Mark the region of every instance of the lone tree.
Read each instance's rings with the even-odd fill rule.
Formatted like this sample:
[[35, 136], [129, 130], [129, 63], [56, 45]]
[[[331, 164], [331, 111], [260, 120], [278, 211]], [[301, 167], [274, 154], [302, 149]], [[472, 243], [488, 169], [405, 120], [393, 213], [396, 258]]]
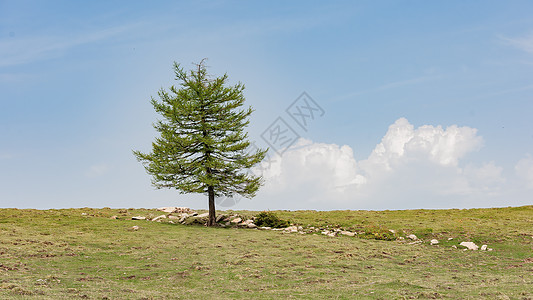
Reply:
[[183, 193], [202, 193], [208, 196], [209, 212], [208, 226], [216, 225], [215, 204], [215, 197], [224, 196], [231, 197], [236, 194], [249, 198], [254, 197], [262, 182], [262, 178], [246, 173], [246, 170], [258, 163], [264, 158], [266, 150], [259, 149], [252, 153], [245, 151], [249, 146], [248, 135], [244, 130], [249, 123], [248, 118], [253, 111], [251, 107], [241, 109], [245, 100], [243, 95], [244, 85], [240, 83], [233, 86], [227, 86], [227, 74], [213, 79], [207, 73], [204, 58], [195, 69], [187, 72], [176, 63], [174, 65], [176, 80], [180, 81], [181, 88], [170, 86], [170, 93], [162, 89], [157, 93], [161, 101], [150, 99], [155, 111], [163, 117], [152, 126], [161, 134], [152, 144], [152, 152], [148, 154], [133, 151], [138, 161], [142, 162], [146, 170], [152, 177], [152, 184], [157, 188], [173, 188]]

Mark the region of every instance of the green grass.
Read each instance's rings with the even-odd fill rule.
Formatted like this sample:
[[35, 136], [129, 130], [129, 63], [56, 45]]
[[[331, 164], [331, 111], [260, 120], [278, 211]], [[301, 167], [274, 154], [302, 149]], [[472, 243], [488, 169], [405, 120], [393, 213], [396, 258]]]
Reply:
[[[411, 244], [406, 240], [386, 241], [353, 237], [329, 237], [319, 234], [303, 234], [231, 228], [211, 228], [145, 221], [131, 221], [131, 216], [156, 216], [162, 214], [154, 210], [76, 209], [39, 211], [35, 210], [0, 209], [0, 299], [57, 299], [76, 298], [99, 299], [267, 299], [293, 298], [314, 299], [411, 299], [415, 298], [498, 299], [533, 299], [533, 206], [512, 208], [457, 210], [360, 211], [317, 212], [313, 211], [276, 211], [277, 215], [298, 225], [331, 228], [342, 227], [360, 232], [392, 229], [401, 234], [413, 233], [424, 240], [422, 244]], [[486, 244], [495, 251], [467, 251], [451, 248], [462, 241], [475, 241], [478, 245]], [[440, 245], [431, 246], [426, 242], [433, 238], [439, 239]], [[235, 212], [250, 217], [258, 212]], [[119, 220], [109, 219], [111, 215], [119, 215]], [[132, 225], [140, 226], [139, 230], [131, 230]]]

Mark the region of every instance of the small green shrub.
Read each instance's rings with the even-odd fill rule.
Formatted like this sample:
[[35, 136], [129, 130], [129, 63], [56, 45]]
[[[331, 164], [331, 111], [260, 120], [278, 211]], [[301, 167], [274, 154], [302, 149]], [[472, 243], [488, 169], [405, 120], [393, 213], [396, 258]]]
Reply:
[[371, 226], [366, 228], [363, 233], [358, 235], [360, 237], [365, 239], [369, 239], [384, 240], [391, 241], [396, 239], [396, 234], [387, 229], [378, 227]]
[[280, 228], [288, 227], [290, 225], [289, 221], [280, 219], [279, 217], [272, 212], [263, 211], [257, 215], [256, 214], [256, 218], [254, 222], [257, 226], [265, 227]]

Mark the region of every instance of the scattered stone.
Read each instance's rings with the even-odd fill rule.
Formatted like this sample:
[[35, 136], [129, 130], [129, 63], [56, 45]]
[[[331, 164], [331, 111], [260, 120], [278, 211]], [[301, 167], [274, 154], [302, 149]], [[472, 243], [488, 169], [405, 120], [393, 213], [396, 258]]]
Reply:
[[390, 232], [394, 234], [396, 233], [396, 231], [392, 229], [389, 229]]
[[449, 239], [448, 237], [448, 241], [453, 240], [453, 238], [451, 236]]
[[165, 215], [160, 215], [160, 216], [153, 218], [152, 221], [160, 221], [160, 219], [164, 219], [168, 217]]
[[86, 216], [88, 214], [86, 213], [81, 213], [81, 215]]
[[412, 240], [418, 240], [417, 236], [413, 234], [411, 234], [406, 237]]
[[118, 216], [114, 215], [115, 216], [111, 216], [110, 219], [118, 219]]
[[259, 227], [259, 229], [264, 230], [270, 230], [273, 228], [269, 227]]
[[226, 220], [227, 216], [223, 214], [221, 214], [216, 217], [216, 221], [217, 223], [222, 221]]
[[298, 232], [298, 227], [296, 226], [290, 226], [286, 228], [283, 230], [290, 232], [288, 233], [293, 233]]
[[486, 251], [488, 246], [486, 245], [482, 245], [480, 249], [482, 251]]
[[247, 224], [247, 227], [250, 228], [257, 228], [257, 224], [256, 226], [254, 223], [251, 223]]
[[457, 249], [457, 246], [456, 245], [452, 245], [452, 248]]
[[352, 237], [356, 236], [355, 235], [355, 233], [354, 232], [346, 231], [341, 231], [340, 234]]
[[169, 219], [173, 219], [177, 220], [181, 218], [180, 217], [172, 215], [169, 215], [168, 217]]
[[493, 249], [492, 248], [488, 248], [487, 251], [493, 251]]
[[196, 217], [203, 218], [210, 216], [209, 215], [208, 211], [207, 213], [203, 213], [196, 216]]
[[434, 245], [439, 244], [439, 241], [435, 239], [432, 239], [430, 242], [431, 245]]
[[472, 242], [461, 242], [460, 245], [465, 247], [471, 250], [478, 250], [479, 247], [474, 243]]
[[396, 238], [399, 240], [404, 240], [406, 238], [399, 236], [401, 237]]
[[132, 225], [131, 230], [133, 230], [135, 231], [139, 229], [139, 226], [133, 226]]
[[162, 207], [157, 209], [157, 210], [162, 211], [168, 213], [190, 213], [194, 212], [189, 208], [185, 207]]
[[239, 217], [236, 218], [232, 220], [231, 219], [231, 223], [237, 224], [241, 222], [243, 220]]
[[253, 222], [253, 220], [249, 219], [243, 222], [242, 223], [246, 225], [252, 224]]
[[147, 217], [139, 216], [135, 216], [131, 218], [133, 219], [131, 220], [145, 220], [146, 218]]

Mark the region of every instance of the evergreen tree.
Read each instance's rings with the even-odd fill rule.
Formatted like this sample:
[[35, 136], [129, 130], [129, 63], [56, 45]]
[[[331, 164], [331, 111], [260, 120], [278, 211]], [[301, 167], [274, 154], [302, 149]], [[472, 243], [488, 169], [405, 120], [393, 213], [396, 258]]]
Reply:
[[258, 150], [254, 153], [247, 153], [246, 150], [249, 146], [248, 135], [244, 130], [249, 123], [248, 118], [253, 111], [251, 107], [241, 109], [245, 100], [243, 95], [244, 85], [240, 83], [233, 86], [227, 86], [227, 74], [213, 79], [208, 74], [203, 59], [195, 69], [187, 72], [176, 63], [174, 65], [176, 80], [180, 81], [181, 88], [170, 86], [170, 93], [162, 89], [158, 92], [159, 102], [152, 97], [151, 102], [156, 112], [163, 117], [152, 126], [161, 134], [152, 144], [152, 152], [147, 154], [136, 151], [132, 151], [137, 159], [142, 162], [146, 170], [152, 177], [152, 184], [157, 188], [173, 188], [183, 193], [202, 193], [208, 196], [209, 212], [208, 226], [216, 225], [215, 204], [215, 197], [224, 196], [231, 197], [236, 194], [249, 198], [254, 197], [262, 182], [262, 178], [246, 173], [246, 170], [258, 163], [263, 159], [267, 150]]

